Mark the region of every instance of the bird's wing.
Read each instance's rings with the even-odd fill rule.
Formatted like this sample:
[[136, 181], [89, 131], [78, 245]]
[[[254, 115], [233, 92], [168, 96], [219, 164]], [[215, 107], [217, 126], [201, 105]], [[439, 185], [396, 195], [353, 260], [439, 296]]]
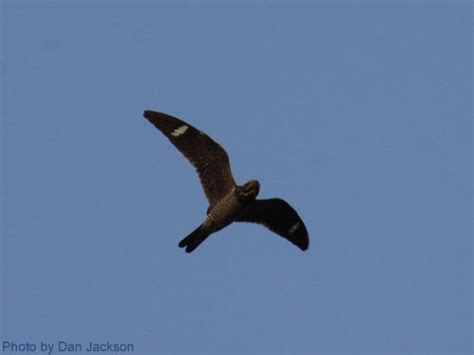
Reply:
[[276, 198], [271, 199], [255, 200], [248, 208], [236, 221], [241, 222], [251, 222], [261, 224], [268, 228], [277, 234], [285, 238], [297, 246], [302, 250], [308, 249], [309, 241], [307, 230], [302, 220], [297, 213], [286, 201]]
[[143, 115], [170, 140], [173, 144], [191, 163], [196, 169], [206, 196], [211, 206], [212, 206], [236, 186], [235, 182], [232, 175], [228, 156], [223, 148], [203, 132], [183, 121], [170, 115], [146, 110]]

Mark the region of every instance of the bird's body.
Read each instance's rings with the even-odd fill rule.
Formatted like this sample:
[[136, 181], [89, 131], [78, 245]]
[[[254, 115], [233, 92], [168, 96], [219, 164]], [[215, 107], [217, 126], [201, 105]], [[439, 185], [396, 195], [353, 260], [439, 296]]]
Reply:
[[203, 226], [207, 228], [213, 233], [218, 231], [225, 227], [234, 221], [244, 210], [248, 204], [243, 201], [239, 201], [235, 195], [235, 189], [231, 191], [211, 209], [210, 210], [204, 223], [203, 222]]
[[260, 187], [259, 181], [251, 180], [241, 186], [237, 185], [233, 179], [227, 154], [221, 147], [203, 132], [172, 116], [152, 111], [145, 111], [144, 116], [168, 137], [171, 142], [180, 150], [196, 169], [200, 178], [204, 191], [210, 203], [205, 221], [190, 234], [179, 243], [179, 247], [185, 247], [187, 252], [191, 252], [198, 246], [210, 235], [222, 229], [235, 221], [240, 222], [252, 222], [262, 224], [276, 233], [284, 237], [303, 250], [307, 250], [309, 243], [308, 235], [303, 222], [294, 209], [287, 203], [280, 199], [274, 199], [256, 200]]
[[259, 190], [259, 185], [256, 181], [252, 183], [251, 195], [246, 195], [242, 192], [243, 187], [239, 186], [234, 187], [226, 196], [216, 203], [213, 207], [209, 209], [208, 215], [203, 225], [205, 227], [209, 229], [213, 233], [225, 227], [237, 219], [248, 207], [255, 199]]

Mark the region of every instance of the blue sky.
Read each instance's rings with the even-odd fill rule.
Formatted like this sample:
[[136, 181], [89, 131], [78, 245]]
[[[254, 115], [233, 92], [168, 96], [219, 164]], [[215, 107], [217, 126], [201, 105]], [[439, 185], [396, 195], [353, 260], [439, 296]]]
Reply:
[[[469, 1], [438, 2], [180, 2], [2, 2], [2, 340], [39, 343], [105, 341], [135, 344], [135, 354], [168, 353], [272, 353], [469, 353], [472, 349], [472, 128], [472, 6]], [[176, 245], [204, 219], [207, 203], [192, 168], [163, 135], [142, 118], [144, 108], [171, 113], [204, 130], [228, 151], [236, 181], [260, 180], [260, 197], [282, 197], [291, 203], [305, 221], [312, 242], [306, 253], [259, 226], [234, 224], [210, 238], [190, 256]]]

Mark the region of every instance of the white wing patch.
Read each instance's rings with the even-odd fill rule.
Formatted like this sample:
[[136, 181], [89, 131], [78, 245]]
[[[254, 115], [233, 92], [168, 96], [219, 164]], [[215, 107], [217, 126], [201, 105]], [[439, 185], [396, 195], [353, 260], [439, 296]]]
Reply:
[[173, 131], [171, 133], [172, 136], [177, 137], [185, 133], [189, 126], [185, 125], [184, 125], [177, 128]]
[[292, 226], [289, 230], [288, 232], [290, 236], [291, 235], [294, 234], [296, 231], [300, 226], [300, 222], [298, 222]]

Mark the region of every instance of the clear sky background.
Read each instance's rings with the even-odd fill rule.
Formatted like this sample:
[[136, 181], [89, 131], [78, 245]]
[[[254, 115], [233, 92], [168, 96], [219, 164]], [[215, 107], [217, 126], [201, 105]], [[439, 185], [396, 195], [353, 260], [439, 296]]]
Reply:
[[[472, 349], [472, 250], [471, 199], [472, 3], [467, 1], [437, 2], [213, 2], [40, 2], [2, 1], [2, 203], [2, 339], [20, 342], [71, 342], [106, 341], [135, 344], [135, 354], [169, 353], [384, 353], [470, 353]], [[306, 253], [258, 225], [232, 225], [215, 235], [189, 256], [176, 244], [204, 220], [207, 203], [193, 169], [165, 137], [141, 116], [145, 108], [176, 115], [205, 131], [228, 151], [236, 181], [260, 180], [260, 197], [282, 197], [291, 203], [305, 221], [312, 242]]]

